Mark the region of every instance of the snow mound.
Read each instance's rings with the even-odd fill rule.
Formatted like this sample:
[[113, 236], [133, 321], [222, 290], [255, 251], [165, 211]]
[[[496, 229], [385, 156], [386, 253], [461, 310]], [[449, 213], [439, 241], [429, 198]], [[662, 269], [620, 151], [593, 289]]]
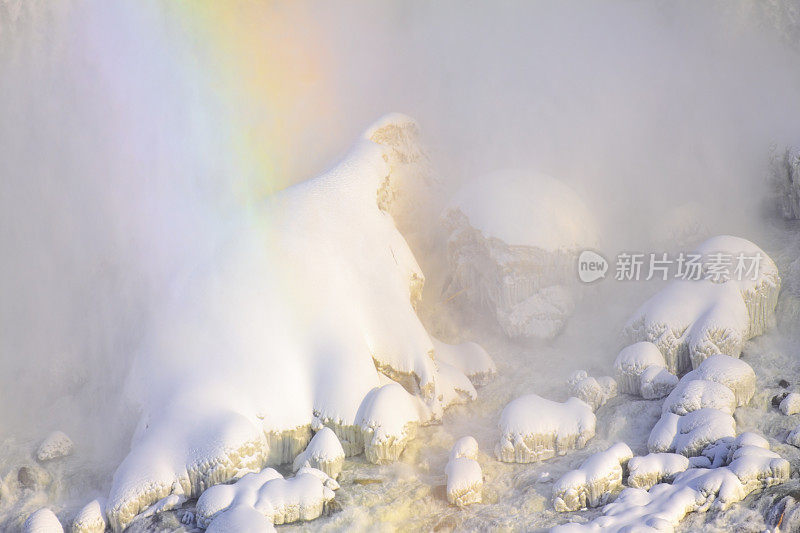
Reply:
[[496, 374], [496, 368], [492, 359], [482, 347], [475, 343], [469, 342], [456, 345], [450, 345], [433, 338], [431, 338], [435, 351], [435, 358], [437, 362], [446, 364], [457, 369], [467, 377], [475, 386], [484, 384]]
[[207, 529], [207, 533], [237, 533], [248, 532], [269, 533], [277, 531], [270, 519], [266, 516], [252, 507], [247, 505], [236, 505], [218, 516]]
[[23, 533], [63, 533], [64, 530], [55, 514], [49, 508], [42, 508], [31, 514], [25, 521], [23, 525]]
[[298, 455], [295, 459], [293, 465], [293, 469], [295, 472], [304, 467], [310, 467], [320, 470], [330, 477], [336, 479], [341, 471], [344, 463], [345, 453], [335, 433], [329, 427], [322, 427], [314, 436], [309, 443], [305, 451]]
[[559, 333], [572, 313], [580, 292], [574, 271], [577, 257], [582, 249], [597, 247], [596, 226], [586, 206], [572, 189], [557, 179], [541, 174], [510, 171], [502, 171], [473, 181], [460, 190], [442, 216], [445, 225], [449, 231], [448, 258], [451, 274], [448, 292], [464, 296], [471, 304], [484, 308], [494, 314], [502, 330], [511, 337], [551, 338]]
[[[417, 125], [407, 117], [392, 114], [369, 128], [340, 163], [322, 175], [278, 192], [246, 220], [231, 229], [230, 238], [218, 245], [216, 256], [183, 279], [154, 322], [161, 325], [147, 340], [135, 362], [125, 391], [141, 409], [141, 419], [131, 443], [131, 450], [115, 474], [106, 509], [110, 527], [119, 531], [155, 503], [175, 493], [192, 499], [214, 484], [228, 482], [272, 464], [288, 463], [304, 450], [314, 431], [326, 425], [334, 430], [348, 456], [366, 451], [368, 460], [383, 461], [396, 458], [414, 431], [408, 425], [440, 419], [444, 401], [463, 394], [449, 388], [467, 379], [454, 379], [455, 363], [441, 380], [434, 343], [417, 317], [414, 306], [421, 296], [424, 276], [395, 222], [413, 200], [407, 193], [426, 177], [425, 156], [417, 142]], [[482, 372], [494, 367], [475, 344], [461, 347], [441, 348], [449, 359]], [[375, 392], [381, 384], [380, 373], [400, 385]], [[388, 405], [396, 398], [399, 410]]]
[[681, 416], [670, 412], [664, 413], [652, 430], [648, 442], [648, 452], [674, 452], [691, 457], [700, 454], [707, 445], [725, 437], [734, 437], [736, 432], [736, 424], [734, 418], [729, 414], [712, 408], [703, 408]]
[[800, 393], [793, 393], [788, 394], [781, 402], [779, 406], [780, 411], [785, 415], [790, 415], [800, 413]]
[[[738, 357], [745, 341], [764, 332], [774, 321], [774, 311], [780, 286], [780, 279], [774, 263], [759, 247], [747, 240], [729, 236], [719, 236], [707, 240], [697, 248], [696, 253], [702, 254], [702, 271], [705, 278], [698, 280], [674, 280], [641, 306], [625, 326], [623, 334], [628, 342], [648, 341], [654, 343], [664, 356], [667, 368], [674, 374], [680, 375], [697, 366], [710, 355], [723, 353]], [[755, 279], [748, 279], [747, 270], [734, 277], [718, 276], [718, 269], [712, 269], [712, 259], [716, 254], [724, 254], [734, 262], [727, 270], [736, 274], [736, 259], [740, 254], [745, 257], [761, 256]]]
[[105, 504], [105, 500], [96, 499], [83, 507], [77, 514], [72, 522], [71, 529], [72, 533], [101, 533], [105, 532], [108, 524], [106, 519], [104, 510]]
[[624, 442], [619, 442], [602, 452], [595, 453], [582, 463], [580, 467], [565, 474], [553, 485], [553, 503], [555, 510], [560, 512], [573, 511], [589, 507], [596, 507], [605, 504], [613, 493], [622, 486], [623, 469], [633, 455], [629, 447]]
[[682, 455], [673, 453], [651, 453], [645, 456], [634, 457], [627, 463], [628, 473], [627, 484], [632, 487], [646, 490], [659, 483], [671, 483], [676, 475], [690, 468], [690, 462], [688, 458]]
[[39, 461], [43, 462], [67, 456], [71, 454], [74, 446], [72, 440], [64, 433], [60, 431], [54, 431], [46, 437], [38, 448], [36, 456]]
[[748, 404], [755, 393], [756, 378], [755, 373], [750, 365], [743, 361], [723, 354], [714, 354], [707, 358], [694, 370], [685, 375], [683, 379], [702, 379], [716, 382], [724, 385], [733, 392], [738, 406], [742, 406]]
[[690, 468], [676, 474], [672, 483], [657, 483], [648, 490], [642, 488], [625, 488], [615, 501], [604, 507], [602, 516], [586, 524], [567, 524], [550, 529], [554, 533], [579, 532], [603, 532], [618, 533], [634, 531], [671, 531], [689, 512], [705, 512], [709, 510], [723, 510], [740, 501], [752, 492], [785, 482], [789, 479], [790, 467], [789, 462], [761, 446], [767, 442], [751, 434], [744, 438], [731, 439], [729, 445], [734, 449], [729, 461], [717, 468]]
[[[223, 525], [228, 529], [231, 522], [254, 518], [253, 513], [243, 511], [243, 507], [252, 509], [268, 520], [270, 525], [312, 520], [322, 515], [335, 496], [333, 491], [339, 488], [338, 483], [320, 470], [309, 468], [301, 468], [294, 477], [285, 479], [274, 469], [268, 468], [257, 474], [248, 474], [232, 485], [217, 485], [210, 488], [201, 495], [196, 506], [198, 526], [212, 531], [217, 530]], [[225, 516], [230, 512], [236, 512], [233, 517]], [[222, 525], [216, 525], [217, 521], [221, 521]]]
[[620, 392], [630, 394], [640, 395], [641, 374], [649, 367], [665, 368], [666, 364], [663, 356], [656, 345], [650, 342], [643, 341], [629, 345], [621, 350], [614, 363], [615, 373]]
[[461, 507], [475, 503], [480, 503], [482, 499], [482, 492], [483, 480], [481, 468], [477, 461], [478, 445], [474, 438], [469, 435], [458, 440], [454, 445], [450, 453], [448, 462], [445, 469], [447, 498], [450, 503]]
[[700, 379], [687, 380], [683, 379], [664, 401], [662, 412], [669, 412], [681, 415], [704, 408], [717, 409], [731, 415], [737, 407], [736, 397], [729, 388], [717, 382]]
[[590, 406], [577, 398], [572, 397], [563, 403], [551, 401], [534, 394], [530, 394], [518, 398], [510, 402], [502, 411], [499, 423], [501, 438], [495, 449], [495, 453], [498, 459], [505, 462], [529, 463], [565, 454], [570, 450], [581, 448], [594, 436], [596, 419]]
[[569, 391], [571, 395], [583, 401], [591, 406], [594, 412], [609, 400], [617, 395], [617, 383], [613, 378], [606, 376], [596, 378], [589, 376], [585, 370], [578, 370], [571, 375], [568, 380]]

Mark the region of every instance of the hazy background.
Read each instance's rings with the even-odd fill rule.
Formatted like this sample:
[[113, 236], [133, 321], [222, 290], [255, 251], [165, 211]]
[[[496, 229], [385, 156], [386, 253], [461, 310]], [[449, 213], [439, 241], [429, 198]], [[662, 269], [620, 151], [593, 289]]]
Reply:
[[148, 319], [179, 273], [203, 259], [230, 218], [249, 211], [269, 192], [317, 174], [331, 164], [375, 118], [394, 110], [417, 118], [443, 184], [442, 202], [458, 183], [502, 167], [517, 167], [546, 172], [572, 183], [596, 213], [607, 251], [648, 246], [654, 226], [687, 201], [712, 231], [737, 233], [757, 240], [769, 147], [800, 142], [800, 7], [797, 2], [340, 2], [242, 3], [73, 1], [56, 3], [0, 0], [0, 395], [0, 437], [38, 438], [57, 427], [115, 457], [125, 453], [131, 423], [119, 392], [129, 364], [148, 328]]

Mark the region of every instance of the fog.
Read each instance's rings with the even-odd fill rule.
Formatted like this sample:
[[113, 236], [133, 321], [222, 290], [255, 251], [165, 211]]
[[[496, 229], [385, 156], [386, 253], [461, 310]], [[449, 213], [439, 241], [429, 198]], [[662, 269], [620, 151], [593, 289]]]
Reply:
[[[712, 233], [734, 233], [756, 240], [763, 231], [769, 147], [800, 143], [800, 18], [797, 3], [701, 2], [521, 2], [241, 3], [216, 6], [182, 3], [73, 1], [57, 4], [0, 0], [0, 357], [0, 438], [37, 439], [56, 427], [118, 461], [135, 422], [120, 390], [161, 304], [186, 272], [213, 256], [213, 246], [237, 217], [246, 216], [268, 193], [317, 174], [332, 164], [370, 122], [389, 111], [400, 111], [417, 119], [441, 184], [435, 202], [444, 203], [459, 184], [503, 167], [545, 172], [571, 183], [596, 214], [605, 252], [652, 247], [655, 227], [674, 209], [687, 203]], [[422, 267], [441, 263], [422, 257]]]

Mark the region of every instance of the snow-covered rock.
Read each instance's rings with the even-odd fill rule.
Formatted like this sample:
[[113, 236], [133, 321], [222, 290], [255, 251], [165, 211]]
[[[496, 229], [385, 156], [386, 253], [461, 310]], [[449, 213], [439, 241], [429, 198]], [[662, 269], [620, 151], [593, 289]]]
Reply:
[[331, 478], [336, 479], [341, 471], [344, 463], [345, 453], [335, 433], [330, 428], [322, 427], [313, 437], [304, 451], [295, 458], [293, 465], [293, 469], [295, 472], [304, 467], [308, 467], [315, 468], [322, 471]]
[[553, 485], [553, 503], [555, 510], [560, 512], [575, 511], [583, 508], [600, 506], [605, 504], [613, 493], [622, 486], [623, 469], [633, 455], [629, 447], [624, 442], [618, 442], [606, 450], [592, 455], [581, 464], [580, 468], [568, 472]]
[[[128, 455], [116, 471], [106, 509], [111, 529], [120, 530], [153, 504], [175, 493], [194, 498], [211, 486], [262, 470], [266, 465], [289, 463], [307, 446], [314, 430], [327, 426], [335, 431], [347, 455], [366, 450], [368, 459], [382, 461], [396, 457], [413, 431], [408, 426], [441, 418], [444, 399], [459, 396], [451, 368], [448, 379], [440, 379], [435, 345], [415, 313], [414, 305], [420, 298], [424, 277], [411, 250], [395, 224], [416, 182], [425, 178], [424, 154], [418, 145], [416, 124], [407, 117], [392, 114], [370, 127], [341, 162], [322, 175], [279, 192], [240, 224], [231, 227], [230, 238], [220, 242], [216, 256], [185, 277], [153, 323], [161, 324], [146, 341], [135, 361], [125, 390], [142, 412]], [[491, 367], [477, 345], [467, 344], [462, 365], [474, 365], [476, 375]], [[439, 346], [450, 360], [459, 360], [462, 348]], [[398, 383], [397, 387], [381, 390], [381, 374]], [[396, 397], [399, 407], [387, 407]]]
[[697, 379], [713, 381], [724, 385], [732, 391], [736, 399], [736, 406], [742, 406], [748, 404], [752, 398], [755, 392], [756, 378], [755, 373], [750, 365], [743, 361], [724, 354], [714, 354], [705, 359], [696, 369], [686, 374], [681, 380], [688, 380]]
[[71, 454], [74, 446], [72, 440], [64, 433], [60, 431], [54, 431], [47, 436], [39, 446], [36, 456], [39, 461], [43, 462], [67, 456]]
[[410, 394], [397, 383], [391, 383], [372, 390], [365, 398], [356, 416], [356, 420], [362, 431], [365, 455], [370, 462], [381, 464], [397, 460], [409, 440], [415, 436], [417, 426], [426, 414], [426, 407], [419, 398]]
[[664, 367], [650, 366], [640, 376], [640, 386], [639, 384], [640, 395], [645, 399], [659, 399], [669, 395], [674, 390], [678, 383], [678, 378]]
[[25, 521], [23, 525], [23, 533], [64, 533], [64, 530], [55, 513], [47, 508], [42, 508], [31, 514]]
[[[697, 366], [710, 355], [723, 353], [738, 357], [745, 341], [761, 333], [774, 322], [774, 311], [781, 282], [774, 263], [759, 247], [747, 240], [729, 236], [718, 236], [705, 241], [695, 251], [702, 256], [701, 267], [703, 278], [698, 280], [674, 280], [641, 306], [624, 327], [624, 336], [628, 342], [647, 341], [653, 342], [664, 356], [667, 368], [678, 376]], [[736, 273], [737, 259], [740, 255], [744, 257], [757, 256], [761, 258], [754, 279], [747, 278], [747, 272]], [[728, 267], [729, 277], [718, 276], [718, 271], [711, 267], [715, 254], [724, 254], [733, 264]]]
[[445, 469], [447, 498], [450, 503], [460, 507], [481, 502], [482, 498], [483, 477], [480, 465], [477, 461], [478, 451], [478, 444], [473, 437], [467, 436], [460, 439], [455, 443], [450, 453], [449, 460]]
[[779, 408], [784, 415], [790, 415], [800, 413], [800, 393], [793, 392], [788, 394], [780, 403]]
[[634, 457], [627, 463], [628, 473], [627, 483], [630, 487], [639, 488], [646, 490], [659, 483], [670, 483], [676, 475], [691, 467], [689, 459], [683, 455], [672, 453], [651, 453], [645, 456]]
[[684, 378], [666, 398], [662, 408], [663, 413], [669, 412], [681, 415], [704, 408], [717, 409], [731, 415], [737, 407], [736, 397], [729, 388], [717, 382], [701, 379], [694, 379], [688, 380]]
[[241, 507], [249, 507], [268, 519], [270, 524], [281, 524], [295, 522], [301, 520], [312, 520], [320, 516], [335, 496], [333, 491], [339, 488], [337, 482], [319, 470], [305, 467], [299, 470], [294, 477], [285, 479], [274, 469], [268, 468], [259, 473], [247, 474], [232, 485], [216, 485], [206, 490], [199, 498], [196, 506], [198, 527], [212, 530], [219, 529], [215, 524], [220, 519], [225, 526], [235, 518], [225, 516], [230, 510], [246, 516], [253, 514], [242, 511]]
[[483, 385], [496, 374], [496, 368], [494, 362], [484, 349], [476, 343], [468, 342], [455, 345], [451, 345], [432, 338], [433, 345], [435, 350], [435, 358], [437, 362], [446, 364], [457, 369], [468, 378], [475, 385]]
[[244, 504], [237, 504], [224, 512], [214, 519], [206, 530], [207, 533], [237, 533], [246, 532], [271, 533], [277, 531], [272, 522], [271, 519], [251, 506]]
[[606, 376], [596, 378], [589, 376], [587, 372], [583, 370], [578, 370], [571, 375], [568, 380], [569, 391], [571, 395], [589, 404], [592, 408], [595, 411], [609, 400], [617, 395], [617, 383], [613, 378]]
[[704, 408], [688, 413], [682, 416], [669, 412], [664, 413], [652, 430], [648, 440], [648, 452], [674, 452], [691, 457], [700, 454], [707, 445], [725, 437], [734, 437], [736, 433], [736, 422], [730, 414], [711, 408]]
[[72, 533], [101, 533], [105, 532], [108, 524], [105, 515], [104, 506], [105, 508], [105, 500], [99, 499], [95, 499], [83, 507], [77, 514], [72, 522], [71, 529]]
[[495, 449], [495, 453], [498, 459], [505, 462], [530, 463], [564, 454], [570, 450], [584, 447], [588, 440], [594, 436], [596, 419], [590, 406], [577, 398], [572, 397], [563, 403], [551, 401], [534, 394], [530, 394], [518, 398], [510, 402], [502, 411], [499, 423], [501, 438]]
[[573, 310], [580, 291], [574, 271], [577, 257], [582, 249], [598, 247], [595, 226], [589, 211], [577, 194], [563, 182], [546, 175], [528, 172], [502, 171], [471, 182], [459, 191], [442, 216], [449, 233], [448, 257], [451, 273], [449, 291], [494, 314], [502, 330], [511, 337], [551, 338], [560, 332]]
[[665, 359], [656, 345], [646, 340], [629, 345], [621, 350], [614, 363], [615, 373], [620, 392], [630, 394], [641, 395], [641, 376], [645, 370], [651, 367], [662, 368], [666, 366]]

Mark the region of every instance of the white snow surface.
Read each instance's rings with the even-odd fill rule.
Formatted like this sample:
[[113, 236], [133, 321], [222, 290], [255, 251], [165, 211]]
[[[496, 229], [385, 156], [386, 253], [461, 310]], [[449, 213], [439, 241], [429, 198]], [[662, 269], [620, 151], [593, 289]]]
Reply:
[[610, 376], [595, 377], [589, 376], [585, 370], [579, 370], [571, 374], [567, 382], [569, 389], [570, 395], [578, 398], [591, 406], [594, 412], [609, 400], [617, 395], [617, 382]]
[[48, 508], [42, 508], [31, 514], [25, 521], [23, 525], [23, 533], [63, 533], [64, 530], [54, 512]]
[[649, 367], [664, 368], [666, 364], [664, 357], [656, 345], [646, 341], [640, 341], [627, 346], [620, 351], [614, 363], [615, 373], [620, 392], [630, 394], [640, 395], [640, 376]]
[[648, 489], [654, 485], [664, 482], [671, 482], [677, 474], [684, 471], [690, 467], [690, 461], [686, 456], [673, 453], [651, 453], [645, 456], [634, 457], [627, 463], [628, 473], [627, 483], [630, 487]]
[[467, 436], [459, 439], [453, 446], [449, 455], [449, 459], [445, 469], [447, 498], [450, 503], [461, 507], [475, 503], [480, 503], [482, 499], [483, 477], [480, 465], [477, 461], [478, 451], [478, 443], [473, 437]]
[[318, 469], [322, 471], [331, 478], [336, 479], [341, 471], [345, 458], [345, 452], [334, 431], [327, 427], [322, 427], [313, 437], [304, 451], [296, 457], [293, 463], [293, 469], [295, 472], [304, 467], [309, 467]]
[[590, 405], [573, 396], [563, 403], [551, 401], [534, 394], [529, 394], [513, 400], [503, 409], [498, 426], [501, 432], [501, 438], [495, 449], [495, 454], [500, 461], [525, 463], [538, 461], [567, 453], [570, 449], [583, 448], [588, 440], [594, 437], [596, 419]]
[[[403, 115], [390, 115], [370, 127], [341, 162], [322, 175], [275, 194], [252, 219], [234, 228], [230, 240], [219, 248], [219, 260], [192, 273], [177, 289], [172, 302], [154, 323], [166, 325], [154, 334], [135, 361], [127, 392], [142, 408], [141, 420], [127, 457], [116, 471], [106, 510], [111, 527], [119, 531], [152, 504], [176, 492], [193, 498], [209, 487], [261, 469], [267, 464], [291, 462], [311, 438], [311, 425], [334, 428], [348, 453], [360, 453], [368, 436], [367, 452], [387, 436], [399, 435], [409, 419], [382, 405], [382, 396], [371, 393], [380, 385], [378, 370], [402, 384], [427, 410], [410, 418], [430, 420], [441, 416], [441, 399], [454, 392], [442, 390], [433, 342], [416, 316], [413, 303], [419, 299], [424, 278], [409, 247], [395, 225], [390, 211], [408, 183], [419, 177], [423, 156], [416, 140], [417, 124]], [[478, 348], [470, 344], [467, 360], [473, 361]], [[362, 433], [358, 426], [366, 422], [371, 431]], [[368, 458], [383, 459], [380, 453]]]
[[74, 533], [102, 533], [106, 531], [107, 523], [104, 510], [106, 501], [102, 499], [94, 499], [80, 510], [72, 521], [71, 530]]

